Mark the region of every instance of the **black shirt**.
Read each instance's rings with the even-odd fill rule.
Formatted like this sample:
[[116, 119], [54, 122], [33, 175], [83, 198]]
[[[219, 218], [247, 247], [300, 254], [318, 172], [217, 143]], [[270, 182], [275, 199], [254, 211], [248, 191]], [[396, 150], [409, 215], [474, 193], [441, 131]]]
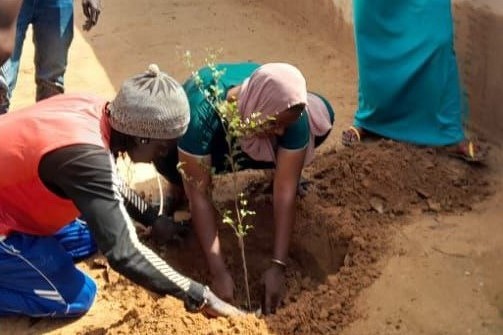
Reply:
[[[134, 282], [159, 294], [168, 294], [184, 300], [187, 309], [194, 310], [203, 303], [203, 294], [204, 286], [178, 273], [155, 253], [139, 241], [130, 215], [145, 225], [151, 225], [157, 216], [153, 208], [135, 202], [135, 194], [121, 181], [116, 169], [114, 159], [110, 152], [98, 146], [85, 144], [77, 144], [58, 149], [48, 153], [42, 158], [39, 167], [39, 175], [45, 186], [60, 197], [72, 200], [83, 216], [100, 250], [107, 258], [112, 268]], [[129, 200], [126, 207], [124, 199], [125, 194]]]

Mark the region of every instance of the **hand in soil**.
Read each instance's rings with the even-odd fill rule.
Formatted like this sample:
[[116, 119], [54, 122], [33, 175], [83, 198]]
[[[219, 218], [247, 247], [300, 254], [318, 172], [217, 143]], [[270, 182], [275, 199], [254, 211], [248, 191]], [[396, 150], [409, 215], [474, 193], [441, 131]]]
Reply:
[[213, 277], [211, 287], [213, 291], [219, 297], [225, 301], [229, 302], [233, 302], [234, 298], [233, 293], [234, 289], [234, 285], [232, 277], [227, 270], [224, 270], [219, 273]]
[[268, 314], [275, 313], [281, 302], [284, 296], [285, 290], [285, 280], [284, 269], [275, 265], [274, 265], [264, 272], [262, 280], [264, 287], [264, 293], [262, 307], [263, 314], [267, 315]]
[[160, 215], [156, 220], [152, 226], [152, 230], [151, 235], [154, 240], [159, 243], [165, 243], [175, 241], [181, 241], [185, 237], [186, 237], [190, 230], [189, 224], [185, 222], [175, 222], [172, 216]]
[[244, 315], [245, 313], [228, 303], [218, 298], [207, 286], [204, 291], [203, 296], [205, 299], [206, 303], [203, 308], [204, 313], [211, 317], [226, 316], [237, 316]]

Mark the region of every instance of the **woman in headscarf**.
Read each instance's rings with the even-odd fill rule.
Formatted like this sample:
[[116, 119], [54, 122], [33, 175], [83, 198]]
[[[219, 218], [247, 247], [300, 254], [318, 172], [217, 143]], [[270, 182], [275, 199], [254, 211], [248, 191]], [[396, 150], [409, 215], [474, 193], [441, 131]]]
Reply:
[[[295, 220], [295, 205], [297, 190], [303, 167], [312, 161], [315, 147], [322, 143], [332, 128], [334, 114], [331, 106], [322, 96], [307, 92], [305, 77], [296, 67], [283, 63], [271, 63], [260, 66], [253, 63], [217, 64], [216, 69], [204, 68], [199, 71], [197, 78], [191, 78], [184, 85], [190, 104], [191, 118], [187, 132], [178, 143], [178, 154], [185, 174], [184, 189], [190, 203], [192, 220], [212, 276], [212, 289], [224, 300], [233, 301], [233, 281], [224, 262], [217, 230], [216, 214], [211, 199], [211, 179], [210, 166], [216, 173], [229, 172], [225, 156], [228, 152], [224, 126], [212, 100], [205, 92], [217, 92], [217, 100], [237, 101], [237, 107], [243, 121], [254, 113], [260, 113], [260, 119], [269, 121], [255, 133], [238, 140], [240, 146], [239, 165], [241, 169], [257, 169], [274, 168], [273, 193], [275, 240], [270, 266], [263, 275], [265, 290], [263, 311], [267, 313], [274, 312], [281, 300], [284, 289], [284, 273], [287, 261], [290, 236]], [[157, 162], [158, 169], [164, 173], [170, 182], [181, 185], [181, 178], [163, 162]], [[214, 71], [223, 71], [223, 75], [215, 82]]]
[[466, 109], [461, 88], [453, 42], [453, 27], [450, 0], [354, 0], [354, 17], [355, 37], [359, 75], [359, 106], [354, 119], [354, 125], [343, 132], [342, 141], [346, 146], [358, 142], [370, 134], [420, 145], [449, 147], [453, 153], [467, 160], [480, 160], [481, 154], [470, 140], [465, 139], [463, 124], [466, 113]]

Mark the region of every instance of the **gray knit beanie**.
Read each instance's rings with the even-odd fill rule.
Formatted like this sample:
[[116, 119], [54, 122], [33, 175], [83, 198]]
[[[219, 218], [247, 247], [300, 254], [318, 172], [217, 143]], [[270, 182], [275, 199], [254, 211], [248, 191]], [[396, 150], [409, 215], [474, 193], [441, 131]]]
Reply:
[[190, 118], [188, 99], [182, 87], [175, 79], [160, 71], [157, 65], [151, 64], [146, 72], [135, 76], [125, 81], [114, 100], [109, 104], [110, 116], [110, 124], [112, 128], [122, 133], [138, 137], [154, 139], [174, 139], [180, 137], [186, 132]]

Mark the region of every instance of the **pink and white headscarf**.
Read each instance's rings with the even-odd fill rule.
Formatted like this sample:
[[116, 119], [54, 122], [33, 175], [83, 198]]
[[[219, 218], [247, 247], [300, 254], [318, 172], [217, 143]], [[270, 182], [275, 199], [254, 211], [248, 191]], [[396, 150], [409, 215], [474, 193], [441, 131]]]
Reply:
[[[328, 111], [323, 101], [317, 96], [307, 92], [306, 81], [301, 72], [292, 65], [284, 63], [269, 63], [261, 66], [248, 78], [242, 83], [238, 99], [238, 108], [244, 119], [250, 117], [252, 113], [261, 113], [264, 117], [273, 116], [294, 106], [302, 104], [307, 106], [310, 134], [304, 165], [309, 164], [314, 157], [314, 137], [324, 135], [331, 129], [332, 125]], [[277, 145], [275, 135], [268, 137], [255, 136], [239, 140], [242, 150], [254, 160], [275, 162]]]

